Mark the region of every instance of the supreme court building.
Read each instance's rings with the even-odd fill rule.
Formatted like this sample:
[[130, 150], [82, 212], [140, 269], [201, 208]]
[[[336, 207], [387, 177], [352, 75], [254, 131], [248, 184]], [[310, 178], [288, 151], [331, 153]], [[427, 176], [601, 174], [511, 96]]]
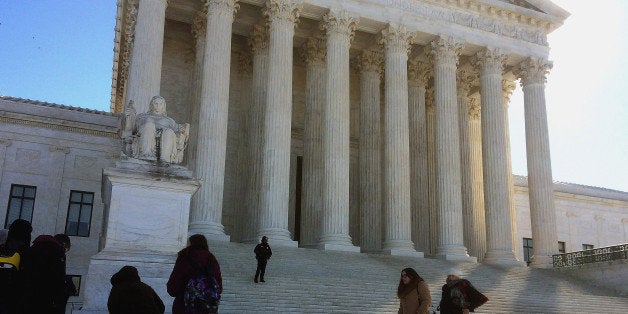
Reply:
[[[137, 114], [147, 112], [151, 98], [159, 94], [166, 99], [168, 116], [192, 126], [183, 163], [201, 183], [190, 204], [189, 233], [202, 233], [214, 240], [253, 243], [265, 234], [274, 245], [437, 258], [508, 265], [522, 264], [522, 236], [535, 240], [531, 266], [551, 267], [552, 255], [559, 252], [559, 242], [568, 237], [567, 251], [578, 250], [584, 234], [563, 230], [562, 219], [588, 219], [594, 208], [598, 232], [608, 231], [595, 246], [626, 242], [628, 193], [566, 184], [555, 185], [552, 180], [545, 96], [545, 79], [552, 66], [546, 35], [561, 25], [569, 13], [545, 0], [118, 0], [110, 113], [5, 97], [0, 98], [2, 136], [0, 143], [2, 170], [0, 201], [9, 204], [5, 217], [25, 217], [24, 202], [32, 199], [29, 215], [37, 233], [71, 232], [75, 248], [68, 267], [76, 273], [86, 274], [88, 258], [102, 248], [105, 213], [102, 203], [102, 169], [113, 165], [121, 156], [120, 124], [132, 102]], [[512, 177], [507, 105], [518, 80], [524, 94], [528, 178]], [[21, 201], [17, 216], [11, 204], [18, 197]], [[554, 207], [557, 197], [562, 198], [560, 211]]]

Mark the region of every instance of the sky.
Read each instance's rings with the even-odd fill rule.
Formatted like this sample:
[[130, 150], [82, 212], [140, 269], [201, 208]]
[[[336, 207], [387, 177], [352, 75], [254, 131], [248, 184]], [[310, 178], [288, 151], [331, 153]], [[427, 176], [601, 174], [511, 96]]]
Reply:
[[[628, 4], [627, 0], [553, 0], [557, 4], [572, 14], [562, 26], [549, 35], [550, 57], [554, 65], [548, 76], [546, 96], [553, 179], [557, 181], [628, 191], [628, 57]], [[115, 0], [0, 0], [0, 95], [17, 97], [105, 111], [109, 111], [116, 7]], [[527, 176], [523, 96], [519, 85], [512, 96], [509, 111], [513, 173]]]

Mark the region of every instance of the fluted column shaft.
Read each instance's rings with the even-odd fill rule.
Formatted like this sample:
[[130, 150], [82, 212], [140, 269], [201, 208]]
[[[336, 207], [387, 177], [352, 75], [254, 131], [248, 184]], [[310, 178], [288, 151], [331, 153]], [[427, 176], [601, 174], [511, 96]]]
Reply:
[[165, 17], [165, 13], [167, 4], [167, 0], [140, 0], [135, 27], [133, 44], [131, 54], [131, 60], [129, 65], [125, 104], [132, 100], [137, 114], [144, 113], [148, 111], [150, 101], [152, 97], [160, 94], [162, 60]]
[[319, 244], [322, 249], [354, 251], [359, 248], [352, 246], [351, 239], [349, 235], [349, 203], [350, 141], [349, 64], [349, 51], [351, 40], [357, 24], [357, 20], [344, 11], [340, 12], [331, 11], [322, 18], [327, 37], [327, 50], [326, 61], [327, 65], [326, 100], [323, 112], [323, 160], [324, 170], [322, 191], [323, 205], [322, 233]]
[[437, 256], [446, 259], [467, 259], [468, 255], [463, 243], [463, 228], [461, 192], [458, 116], [456, 84], [456, 71], [458, 59], [462, 46], [459, 42], [449, 38], [441, 38], [431, 43], [434, 60], [435, 106], [435, 120], [436, 128], [435, 132], [436, 154], [436, 204], [438, 219], [439, 234]]
[[303, 48], [303, 58], [306, 64], [306, 93], [303, 144], [302, 196], [300, 246], [305, 247], [311, 247], [316, 246], [321, 235], [322, 204], [323, 164], [322, 155], [323, 151], [322, 140], [322, 117], [325, 104], [326, 88], [325, 39], [313, 37], [308, 39]]
[[207, 12], [206, 7], [197, 13], [194, 20], [191, 33], [195, 39], [195, 61], [193, 73], [192, 87], [190, 92], [191, 106], [187, 121], [190, 121], [191, 126], [188, 144], [185, 159], [189, 170], [195, 172], [196, 163], [194, 161], [197, 149], [199, 118], [199, 111], [201, 99], [202, 80], [205, 48]]
[[251, 166], [248, 179], [246, 199], [247, 211], [247, 228], [244, 232], [243, 238], [244, 242], [252, 243], [256, 243], [260, 240], [257, 235], [257, 229], [259, 225], [259, 215], [261, 206], [260, 201], [263, 162], [264, 132], [264, 120], [266, 108], [268, 68], [268, 39], [267, 28], [256, 24], [253, 29], [251, 36], [250, 44], [252, 51], [252, 63], [253, 71], [252, 75], [251, 94], [250, 116], [249, 123], [249, 159]]
[[485, 49], [477, 54], [476, 61], [480, 69], [481, 93], [482, 137], [483, 174], [484, 186], [487, 244], [487, 250], [484, 257], [484, 262], [502, 264], [516, 262], [514, 255], [512, 244], [508, 178], [506, 134], [505, 123], [505, 111], [502, 100], [502, 75], [503, 67], [506, 57], [499, 50]]
[[547, 120], [545, 93], [545, 85], [546, 75], [551, 67], [551, 63], [538, 59], [528, 59], [520, 65], [520, 74], [524, 97], [526, 143], [529, 199], [533, 242], [534, 240], [534, 253], [530, 266], [544, 268], [552, 267], [552, 255], [558, 253], [556, 227], [556, 220], [553, 197], [553, 186], [551, 166]]
[[380, 80], [383, 58], [381, 53], [376, 51], [364, 51], [359, 60], [360, 84], [359, 145], [360, 222], [361, 228], [361, 238], [360, 244], [363, 252], [375, 252], [381, 250], [382, 235], [381, 180], [381, 156], [380, 97]]
[[293, 40], [295, 23], [298, 16], [298, 7], [295, 1], [285, 0], [271, 0], [266, 3], [265, 13], [269, 21], [268, 85], [266, 101], [266, 110], [264, 118], [264, 140], [262, 178], [262, 189], [260, 197], [260, 217], [257, 235], [270, 237], [274, 243], [293, 246], [297, 244], [291, 240], [288, 225], [290, 177], [290, 155], [292, 100]]
[[424, 62], [414, 62], [409, 64], [408, 75], [408, 97], [409, 104], [408, 108], [410, 157], [410, 174], [412, 229], [412, 240], [417, 250], [423, 252], [429, 252], [429, 204], [428, 197], [427, 134], [426, 101], [426, 87], [429, 74], [431, 67]]
[[196, 175], [201, 182], [201, 186], [193, 198], [190, 219], [190, 233], [201, 233], [211, 238], [223, 240], [230, 239], [225, 235], [222, 223], [222, 213], [226, 149], [231, 55], [231, 45], [232, 23], [237, 5], [235, 0], [208, 0], [207, 29], [205, 42], [212, 45], [206, 45], [205, 50], [203, 65], [197, 148], [195, 162]]
[[519, 237], [517, 229], [517, 222], [515, 201], [514, 182], [512, 167], [512, 159], [510, 139], [510, 133], [508, 111], [510, 97], [516, 86], [515, 82], [512, 80], [502, 79], [502, 96], [504, 107], [505, 116], [506, 144], [507, 154], [506, 152], [508, 177], [509, 197], [509, 204], [511, 224], [512, 244], [515, 257], [519, 256], [518, 252], [522, 249], [519, 246]]
[[426, 106], [427, 134], [427, 147], [428, 185], [428, 200], [429, 222], [429, 254], [431, 255], [435, 254], [438, 244], [438, 218], [436, 204], [436, 156], [435, 133], [435, 117], [434, 94], [434, 89], [433, 86], [426, 90]]
[[482, 155], [481, 109], [479, 98], [474, 98], [469, 99], [468, 107], [469, 125], [468, 123], [469, 141], [469, 164], [471, 180], [471, 197], [472, 201], [471, 206], [471, 224], [473, 232], [469, 236], [469, 251], [472, 256], [476, 256], [478, 261], [482, 261], [486, 250], [486, 226], [484, 202], [483, 170]]
[[402, 26], [391, 24], [382, 31], [382, 41], [385, 48], [385, 94], [384, 121], [384, 160], [383, 165], [384, 183], [384, 194], [383, 201], [385, 220], [385, 227], [383, 249], [386, 253], [397, 254], [416, 253], [411, 238], [411, 218], [409, 140], [408, 113], [408, 83], [407, 64], [409, 48], [410, 33]]

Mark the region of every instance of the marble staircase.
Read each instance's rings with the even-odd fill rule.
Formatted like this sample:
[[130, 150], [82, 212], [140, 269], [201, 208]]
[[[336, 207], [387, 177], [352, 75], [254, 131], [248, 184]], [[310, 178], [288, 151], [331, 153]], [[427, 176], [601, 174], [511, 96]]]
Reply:
[[625, 313], [628, 308], [628, 299], [605, 289], [599, 288], [551, 270], [542, 270], [523, 267], [504, 269], [488, 265], [467, 263], [460, 264], [429, 258], [423, 259], [382, 255], [333, 252], [299, 248], [273, 247], [273, 257], [267, 265], [266, 283], [254, 284], [253, 280], [256, 264], [253, 253], [254, 244], [211, 242], [210, 247], [221, 264], [225, 288], [221, 305], [221, 313], [389, 313], [397, 311], [398, 301], [395, 295], [401, 268], [414, 267], [428, 283], [431, 291], [433, 302], [436, 306], [440, 299], [440, 290], [448, 269], [455, 266], [461, 269], [467, 278], [491, 300], [478, 309], [476, 313]]

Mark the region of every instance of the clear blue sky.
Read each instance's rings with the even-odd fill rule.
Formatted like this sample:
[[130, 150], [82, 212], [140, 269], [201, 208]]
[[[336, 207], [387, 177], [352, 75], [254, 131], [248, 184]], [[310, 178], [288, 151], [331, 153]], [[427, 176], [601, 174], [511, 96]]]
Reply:
[[[572, 14], [563, 26], [549, 36], [554, 67], [549, 76], [546, 91], [553, 174], [554, 180], [628, 191], [628, 57], [628, 0], [554, 0]], [[106, 111], [109, 110], [116, 5], [114, 0], [0, 0], [0, 82], [0, 94]], [[509, 111], [510, 119], [513, 173], [526, 175], [525, 132], [523, 118], [523, 98], [519, 86], [513, 95]]]

